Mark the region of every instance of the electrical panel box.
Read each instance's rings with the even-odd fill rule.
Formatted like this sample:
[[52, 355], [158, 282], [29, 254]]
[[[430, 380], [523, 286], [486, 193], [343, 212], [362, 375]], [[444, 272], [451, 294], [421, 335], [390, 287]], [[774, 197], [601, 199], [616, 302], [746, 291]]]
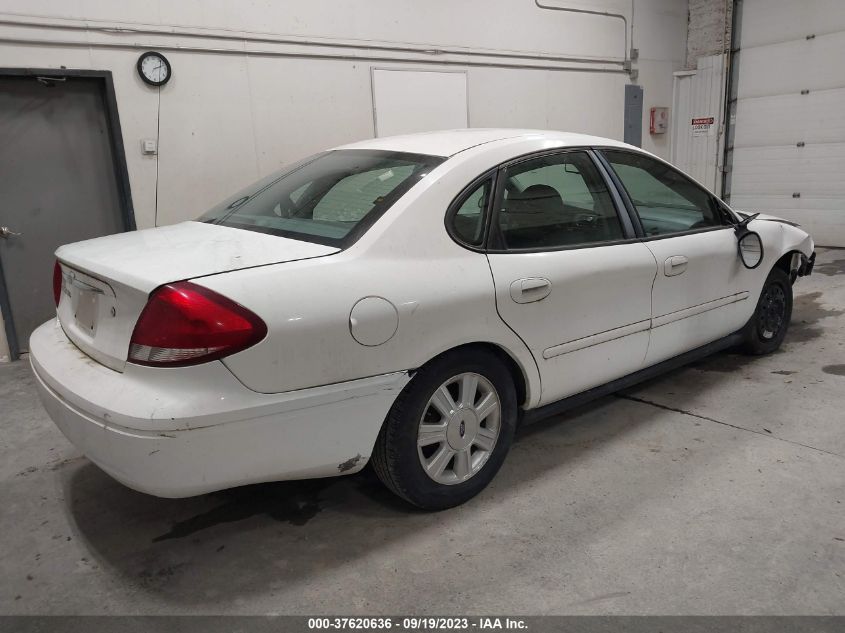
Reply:
[[663, 134], [667, 132], [669, 120], [668, 118], [669, 112], [669, 108], [665, 107], [652, 107], [650, 110], [650, 134]]

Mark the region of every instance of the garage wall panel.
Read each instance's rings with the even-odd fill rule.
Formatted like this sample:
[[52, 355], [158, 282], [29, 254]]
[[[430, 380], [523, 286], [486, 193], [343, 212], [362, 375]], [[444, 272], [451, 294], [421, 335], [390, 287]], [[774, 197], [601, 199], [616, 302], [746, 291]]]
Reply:
[[768, 194], [790, 194], [797, 193], [802, 195], [839, 197], [845, 201], [845, 167], [845, 143], [812, 144], [802, 148], [794, 146], [770, 146], [754, 148], [737, 148], [735, 152], [734, 183], [731, 195], [761, 192]]
[[808, 40], [804, 39], [740, 50], [741, 77], [737, 87], [739, 99], [789, 93], [800, 93], [803, 89], [819, 90], [845, 87], [845, 66], [842, 55], [845, 50], [845, 31]]
[[733, 208], [747, 212], [757, 212], [763, 209], [768, 213], [781, 217], [794, 219], [799, 222], [800, 226], [814, 237], [817, 244], [826, 244], [845, 243], [845, 217], [842, 213], [841, 201], [831, 197], [823, 198], [803, 197], [799, 199], [793, 199], [788, 196], [774, 196], [756, 193], [752, 195], [740, 194], [732, 197], [731, 201]]
[[737, 114], [736, 127], [736, 144], [741, 147], [757, 147], [771, 145], [789, 145], [802, 141], [808, 144], [845, 141], [845, 88], [830, 90], [814, 91], [807, 95], [794, 94], [746, 99]]
[[743, 0], [743, 17], [741, 38], [743, 51], [756, 46], [767, 45], [804, 38], [811, 34], [820, 35], [845, 30], [845, 3], [841, 0]]
[[845, 133], [845, 17], [845, 1], [805, 0], [801, 3], [778, 0], [744, 0], [740, 36], [736, 111], [730, 203], [745, 210], [774, 213], [799, 223], [810, 230], [819, 245], [845, 246]]

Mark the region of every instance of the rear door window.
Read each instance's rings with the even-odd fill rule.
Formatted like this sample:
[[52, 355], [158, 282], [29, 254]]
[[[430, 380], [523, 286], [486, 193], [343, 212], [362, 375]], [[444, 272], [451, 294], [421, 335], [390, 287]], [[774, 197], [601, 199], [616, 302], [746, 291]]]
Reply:
[[459, 199], [458, 206], [450, 220], [452, 234], [467, 245], [478, 246], [483, 242], [486, 212], [492, 189], [492, 177], [488, 177], [476, 187], [464, 195], [463, 199]]
[[504, 172], [504, 190], [498, 212], [497, 228], [499, 237], [506, 249], [551, 249], [621, 240], [626, 238], [617, 211], [607, 187], [592, 160], [585, 152], [575, 151], [533, 158], [507, 167]]

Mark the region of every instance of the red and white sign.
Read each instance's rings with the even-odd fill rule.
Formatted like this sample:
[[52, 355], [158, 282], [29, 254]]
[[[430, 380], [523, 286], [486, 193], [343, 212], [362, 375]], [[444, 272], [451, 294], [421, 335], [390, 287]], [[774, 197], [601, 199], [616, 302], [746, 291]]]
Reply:
[[709, 116], [711, 117], [700, 117], [692, 118], [691, 123], [693, 136], [708, 136], [712, 134], [713, 128], [715, 121], [715, 117]]

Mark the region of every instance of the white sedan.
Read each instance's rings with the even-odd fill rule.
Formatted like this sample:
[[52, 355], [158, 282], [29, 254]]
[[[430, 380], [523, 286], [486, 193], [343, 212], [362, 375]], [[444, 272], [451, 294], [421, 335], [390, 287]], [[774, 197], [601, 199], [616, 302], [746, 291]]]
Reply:
[[182, 497], [250, 483], [354, 473], [371, 461], [384, 484], [411, 503], [427, 509], [448, 508], [472, 498], [489, 483], [503, 463], [518, 424], [610, 392], [724, 347], [740, 345], [752, 353], [768, 353], [780, 346], [790, 321], [793, 281], [811, 271], [815, 249], [811, 237], [794, 224], [768, 216], [742, 216], [661, 159], [614, 140], [557, 132], [475, 129], [369, 140], [314, 155], [241, 191], [195, 221], [90, 240], [59, 248], [54, 280], [58, 319], [41, 326], [32, 336], [30, 357], [44, 406], [64, 434], [99, 467], [132, 488], [165, 497]]

